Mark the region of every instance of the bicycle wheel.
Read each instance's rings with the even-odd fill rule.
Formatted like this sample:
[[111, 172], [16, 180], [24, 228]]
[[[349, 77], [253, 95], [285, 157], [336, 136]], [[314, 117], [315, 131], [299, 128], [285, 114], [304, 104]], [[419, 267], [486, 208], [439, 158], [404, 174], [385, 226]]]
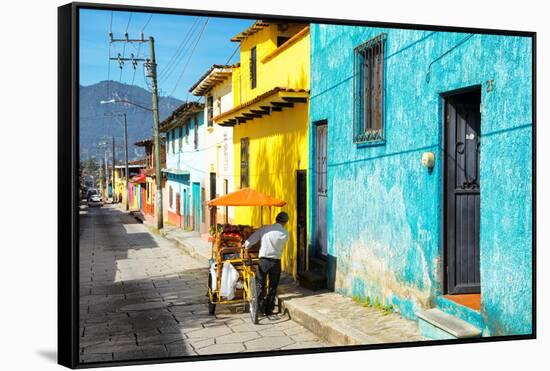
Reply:
[[[208, 311], [210, 315], [214, 315], [215, 314], [216, 304], [215, 304], [210, 301], [210, 297], [209, 295], [208, 310]], [[209, 272], [208, 279], [208, 286], [210, 293], [212, 290], [212, 277], [210, 273]], [[212, 293], [213, 297], [215, 296], [215, 293]]]
[[250, 298], [249, 313], [253, 324], [257, 324], [258, 322], [258, 292], [255, 278], [256, 277], [252, 276], [249, 281]]

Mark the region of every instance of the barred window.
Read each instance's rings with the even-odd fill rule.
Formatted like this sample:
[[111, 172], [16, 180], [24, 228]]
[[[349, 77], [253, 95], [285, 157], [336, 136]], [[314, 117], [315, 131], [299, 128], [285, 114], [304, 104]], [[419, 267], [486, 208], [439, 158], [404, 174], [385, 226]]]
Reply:
[[189, 130], [190, 130], [189, 127], [189, 122], [188, 120], [185, 124], [185, 138], [186, 144], [188, 144]]
[[199, 145], [199, 124], [197, 116], [194, 116], [194, 149], [197, 150]]
[[381, 34], [376, 37], [355, 48], [354, 55], [355, 59], [354, 64], [354, 125], [353, 142], [358, 143], [378, 142], [384, 140], [384, 68], [385, 46], [386, 34]]
[[249, 137], [244, 137], [246, 138], [241, 138], [240, 159], [241, 163], [240, 182], [240, 188], [244, 188], [249, 187]]
[[172, 153], [175, 154], [175, 141], [176, 131], [174, 128], [172, 131], [172, 139], [171, 141]]
[[169, 188], [169, 206], [172, 210], [173, 206], [173, 189], [171, 185]]
[[212, 127], [213, 125], [213, 102], [214, 100], [212, 95], [209, 95], [207, 98], [207, 125], [208, 127]]
[[256, 71], [257, 67], [257, 58], [256, 47], [251, 48], [250, 61], [250, 73], [251, 89], [257, 88], [256, 87], [256, 86], [257, 80], [256, 82], [257, 75]]

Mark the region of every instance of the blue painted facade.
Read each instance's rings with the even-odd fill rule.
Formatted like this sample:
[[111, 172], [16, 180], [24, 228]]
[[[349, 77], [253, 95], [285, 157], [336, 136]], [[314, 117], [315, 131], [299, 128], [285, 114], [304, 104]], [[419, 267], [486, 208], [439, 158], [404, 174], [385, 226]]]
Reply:
[[[415, 312], [435, 306], [443, 293], [442, 272], [444, 235], [443, 230], [443, 94], [454, 90], [481, 85], [480, 204], [480, 259], [481, 309], [473, 324], [483, 325], [483, 335], [531, 334], [532, 302], [532, 182], [532, 47], [530, 38], [520, 37], [311, 24], [310, 164], [315, 165], [315, 121], [328, 120], [328, 275], [338, 293], [373, 301], [377, 298], [387, 305], [391, 304], [407, 318], [416, 319]], [[376, 145], [358, 145], [353, 142], [353, 95], [354, 47], [385, 32], [384, 142]], [[420, 162], [423, 152], [435, 153], [435, 167], [430, 173]], [[314, 192], [310, 192], [309, 236], [314, 235], [315, 207]], [[310, 189], [315, 189], [315, 168], [310, 168]]]
[[[207, 226], [203, 215], [204, 208], [191, 208], [192, 202], [201, 205], [201, 194], [204, 190], [208, 174], [207, 159], [204, 153], [206, 130], [203, 105], [197, 105], [190, 108], [185, 104], [178, 109], [182, 111], [175, 113], [172, 118], [168, 118], [161, 125], [162, 130], [166, 133], [166, 167], [165, 171], [167, 179], [163, 197], [167, 212], [167, 220], [171, 223], [186, 229], [202, 233], [207, 232]], [[199, 184], [199, 192], [193, 192], [193, 184]], [[170, 189], [172, 189], [172, 196], [170, 199]], [[191, 114], [190, 109], [195, 109]], [[176, 204], [178, 200], [179, 195], [179, 205]]]

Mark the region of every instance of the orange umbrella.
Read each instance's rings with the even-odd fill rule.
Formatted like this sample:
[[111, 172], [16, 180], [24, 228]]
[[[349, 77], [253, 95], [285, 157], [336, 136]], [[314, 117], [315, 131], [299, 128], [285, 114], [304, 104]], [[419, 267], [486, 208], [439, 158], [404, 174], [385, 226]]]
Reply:
[[281, 207], [286, 205], [286, 201], [276, 199], [263, 193], [254, 190], [250, 188], [244, 188], [239, 190], [217, 198], [207, 202], [208, 206], [276, 206]]

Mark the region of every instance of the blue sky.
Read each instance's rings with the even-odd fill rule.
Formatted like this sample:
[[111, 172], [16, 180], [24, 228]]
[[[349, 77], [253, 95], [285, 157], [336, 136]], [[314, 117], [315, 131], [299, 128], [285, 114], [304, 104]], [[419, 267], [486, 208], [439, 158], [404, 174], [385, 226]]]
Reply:
[[[145, 39], [152, 35], [155, 40], [155, 48], [159, 77], [159, 95], [164, 96], [171, 95], [181, 100], [196, 99], [187, 91], [212, 64], [224, 64], [239, 45], [230, 41], [230, 38], [250, 26], [254, 20], [209, 17], [202, 36], [191, 58], [191, 50], [208, 17], [154, 14], [144, 30]], [[147, 88], [141, 62], [137, 68], [134, 75], [134, 70], [129, 62], [125, 64], [121, 72], [117, 61], [110, 62], [110, 73], [108, 68], [109, 50], [109, 33], [112, 19], [112, 31], [115, 38], [122, 38], [129, 21], [128, 32], [130, 38], [139, 38], [140, 33], [152, 14], [97, 10], [80, 10], [80, 84], [85, 86], [109, 79], [114, 80]], [[133, 53], [147, 59], [149, 52], [149, 43], [140, 44], [112, 43], [110, 55], [115, 57], [120, 53], [128, 57]], [[181, 55], [168, 71], [161, 73], [189, 33], [191, 42], [186, 42]], [[231, 63], [237, 62], [239, 57], [238, 52], [231, 58]]]

